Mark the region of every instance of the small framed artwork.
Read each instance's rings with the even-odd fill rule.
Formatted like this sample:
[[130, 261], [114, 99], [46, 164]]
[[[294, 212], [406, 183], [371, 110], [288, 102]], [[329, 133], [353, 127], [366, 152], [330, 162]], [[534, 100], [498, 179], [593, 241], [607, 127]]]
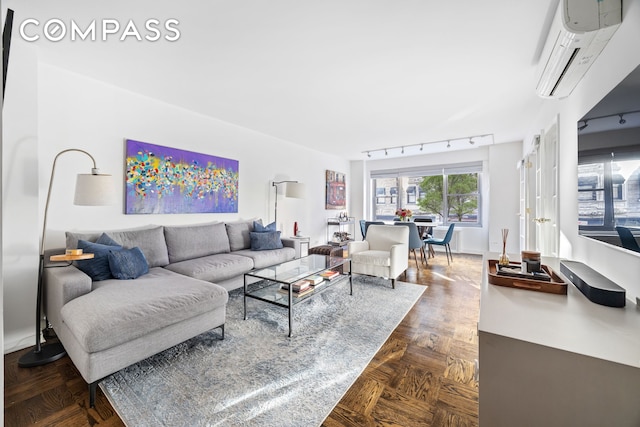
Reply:
[[329, 170], [326, 170], [326, 209], [342, 210], [346, 208], [346, 174]]
[[126, 140], [126, 187], [125, 214], [171, 214], [194, 213], [238, 213], [238, 198], [239, 162], [235, 160], [131, 140]]

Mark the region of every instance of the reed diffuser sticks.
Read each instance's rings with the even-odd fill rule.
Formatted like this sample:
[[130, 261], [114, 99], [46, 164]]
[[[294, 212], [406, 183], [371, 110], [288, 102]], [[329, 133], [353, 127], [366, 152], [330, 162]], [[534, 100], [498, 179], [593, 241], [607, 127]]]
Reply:
[[506, 253], [506, 246], [509, 230], [510, 229], [504, 228], [502, 230], [501, 228], [502, 240], [502, 252], [500, 256], [498, 264], [501, 265], [508, 265], [509, 263], [509, 259]]

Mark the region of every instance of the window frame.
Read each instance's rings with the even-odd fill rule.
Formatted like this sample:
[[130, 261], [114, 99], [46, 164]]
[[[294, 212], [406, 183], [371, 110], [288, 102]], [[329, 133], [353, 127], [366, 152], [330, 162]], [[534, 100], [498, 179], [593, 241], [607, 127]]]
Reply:
[[481, 199], [480, 198], [481, 178], [481, 174], [478, 172], [462, 172], [464, 173], [450, 174], [443, 175], [443, 183], [444, 211], [448, 212], [448, 216], [450, 216], [448, 199], [451, 195], [448, 190], [449, 185], [448, 181], [448, 177], [452, 175], [473, 174], [473, 173], [477, 174], [476, 179], [477, 184], [475, 193], [456, 193], [453, 195], [459, 195], [463, 196], [468, 195], [473, 195], [475, 194], [478, 200], [477, 203], [478, 219], [474, 222], [450, 221], [447, 217], [445, 222], [443, 222], [444, 225], [448, 225], [452, 223], [459, 225], [467, 224], [469, 226], [481, 225], [480, 220]]
[[[596, 184], [595, 188], [584, 189], [578, 188], [578, 194], [585, 192], [591, 192], [595, 195], [598, 192], [602, 192], [603, 196], [602, 201], [604, 205], [604, 211], [602, 219], [602, 225], [584, 225], [578, 224], [579, 232], [599, 231], [604, 232], [614, 232], [617, 224], [615, 209], [615, 205], [616, 201], [622, 201], [626, 200], [627, 194], [627, 189], [623, 184], [617, 183], [614, 178], [613, 163], [633, 160], [640, 163], [640, 154], [635, 150], [631, 150], [627, 147], [619, 147], [602, 150], [595, 150], [579, 152], [578, 159], [578, 165], [602, 165], [603, 171], [603, 180], [602, 187]], [[578, 222], [580, 222], [580, 212], [578, 212]], [[620, 197], [616, 197], [616, 192], [620, 193]], [[581, 201], [578, 196], [578, 208]], [[597, 195], [593, 200], [598, 201]]]
[[[484, 171], [482, 160], [473, 162], [454, 164], [438, 165], [388, 170], [374, 170], [370, 171], [370, 181], [373, 189], [376, 189], [377, 179], [384, 178], [396, 178], [396, 187], [400, 190], [398, 196], [395, 201], [396, 209], [404, 208], [403, 204], [413, 204], [407, 202], [408, 196], [407, 188], [415, 185], [415, 193], [416, 201], [424, 196], [424, 191], [420, 188], [419, 184], [408, 184], [403, 188], [401, 178], [407, 178], [410, 180], [430, 176], [442, 175], [444, 180], [443, 187], [443, 205], [446, 213], [448, 206], [448, 188], [447, 183], [449, 175], [453, 175], [473, 173], [477, 174], [477, 188], [475, 194], [477, 198], [477, 217], [474, 222], [456, 221], [451, 221], [447, 218], [443, 218], [438, 214], [425, 214], [428, 215], [435, 215], [443, 221], [437, 225], [448, 226], [453, 222], [458, 226], [465, 227], [480, 228], [484, 227], [483, 209], [482, 178]], [[374, 208], [372, 214], [374, 220], [380, 219], [375, 208], [377, 205], [374, 198]], [[389, 219], [384, 214], [382, 219]], [[405, 193], [405, 197], [400, 197], [403, 193]]]

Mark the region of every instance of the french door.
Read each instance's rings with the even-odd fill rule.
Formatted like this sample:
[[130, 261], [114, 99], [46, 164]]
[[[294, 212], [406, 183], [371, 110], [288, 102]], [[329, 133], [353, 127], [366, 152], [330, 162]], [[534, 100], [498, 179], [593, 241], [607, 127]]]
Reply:
[[558, 126], [556, 121], [535, 140], [533, 150], [521, 161], [520, 174], [521, 200], [520, 205], [520, 245], [522, 250], [535, 250], [540, 252], [542, 256], [558, 257], [558, 237], [559, 237], [557, 220], [558, 198]]

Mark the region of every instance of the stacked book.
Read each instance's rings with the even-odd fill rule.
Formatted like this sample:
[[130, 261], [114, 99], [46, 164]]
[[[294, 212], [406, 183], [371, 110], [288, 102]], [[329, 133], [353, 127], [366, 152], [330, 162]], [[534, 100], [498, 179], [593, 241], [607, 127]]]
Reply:
[[313, 276], [309, 276], [306, 280], [310, 282], [311, 286], [315, 289], [319, 288], [321, 286], [325, 283], [324, 277], [320, 275], [314, 275]]
[[340, 273], [337, 271], [328, 270], [321, 273], [320, 272], [320, 276], [326, 280], [332, 280], [340, 276]]
[[278, 292], [288, 295], [289, 291], [289, 286], [291, 286], [291, 292], [294, 297], [301, 297], [313, 292], [314, 289], [309, 280], [304, 279], [293, 283], [292, 285], [286, 284], [282, 284]]

